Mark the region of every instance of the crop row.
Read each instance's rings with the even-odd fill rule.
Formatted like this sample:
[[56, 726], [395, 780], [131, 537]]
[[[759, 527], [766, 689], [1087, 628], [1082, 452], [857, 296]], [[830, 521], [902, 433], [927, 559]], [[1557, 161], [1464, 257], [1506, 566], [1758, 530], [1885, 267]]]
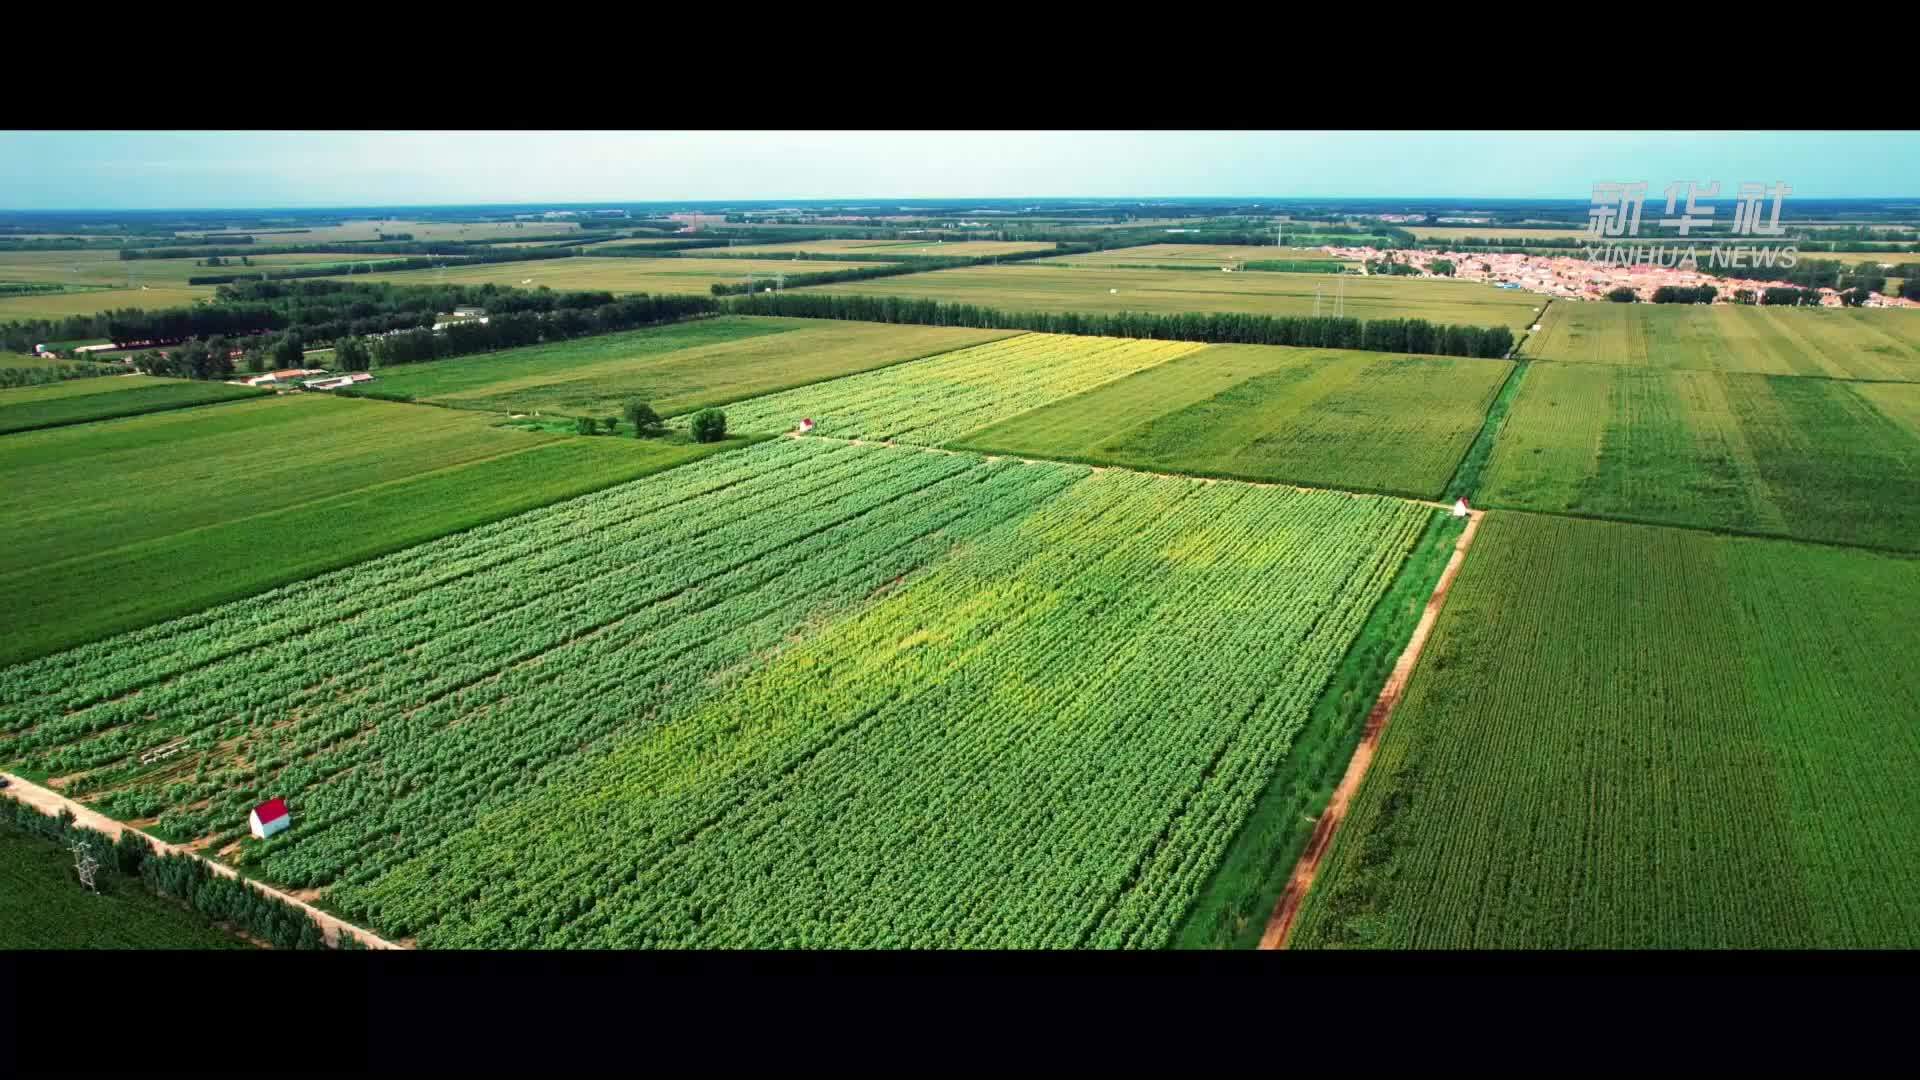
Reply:
[[728, 407], [729, 429], [748, 432], [777, 432], [791, 429], [803, 417], [815, 419], [818, 433], [843, 437], [901, 441], [922, 445], [941, 445], [965, 433], [1202, 348], [1196, 343], [1030, 334], [752, 399]]
[[915, 583], [755, 672], [732, 693], [553, 774], [537, 798], [509, 806], [380, 880], [337, 894], [343, 907], [434, 946], [1154, 946], [1167, 940], [1426, 517], [1402, 504], [1118, 474], [1098, 475], [977, 541]]

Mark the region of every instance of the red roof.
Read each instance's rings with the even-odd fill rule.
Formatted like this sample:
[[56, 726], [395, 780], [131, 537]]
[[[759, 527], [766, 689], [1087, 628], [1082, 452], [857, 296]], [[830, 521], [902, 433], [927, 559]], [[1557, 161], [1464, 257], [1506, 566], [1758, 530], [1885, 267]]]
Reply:
[[288, 812], [284, 799], [276, 797], [255, 807], [253, 813], [259, 817], [260, 821], [264, 824], [287, 816]]

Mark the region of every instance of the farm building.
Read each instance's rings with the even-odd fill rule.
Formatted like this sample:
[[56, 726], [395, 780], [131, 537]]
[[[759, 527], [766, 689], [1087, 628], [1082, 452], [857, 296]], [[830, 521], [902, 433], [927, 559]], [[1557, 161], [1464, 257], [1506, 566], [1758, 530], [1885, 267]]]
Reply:
[[374, 376], [366, 372], [356, 372], [351, 374], [306, 380], [301, 384], [306, 390], [333, 390], [357, 384], [373, 381]]
[[256, 838], [264, 839], [288, 828], [291, 823], [290, 813], [283, 798], [276, 797], [255, 807], [250, 813], [249, 821], [251, 834]]
[[245, 379], [246, 385], [257, 386], [288, 382], [307, 376], [322, 376], [327, 374], [326, 369], [282, 369]]

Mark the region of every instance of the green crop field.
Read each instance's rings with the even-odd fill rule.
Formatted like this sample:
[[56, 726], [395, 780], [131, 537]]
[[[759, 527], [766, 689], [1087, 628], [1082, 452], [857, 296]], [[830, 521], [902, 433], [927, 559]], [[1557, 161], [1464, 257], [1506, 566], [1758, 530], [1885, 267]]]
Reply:
[[1495, 512], [1487, 518], [1295, 928], [1291, 948], [1913, 948], [1920, 945], [1920, 798], [1907, 780], [1920, 765], [1912, 718], [1920, 714], [1912, 613], [1920, 603], [1920, 563], [1911, 558], [1641, 526]]
[[217, 382], [199, 382], [134, 375], [71, 380], [56, 384], [0, 390], [0, 434], [69, 425], [263, 396], [267, 391]]
[[1476, 283], [1344, 275], [1246, 273], [1231, 274], [1170, 270], [1135, 270], [1026, 263], [949, 269], [894, 277], [806, 287], [801, 291], [914, 298], [973, 304], [1009, 311], [1060, 312], [1236, 313], [1286, 315], [1332, 314], [1335, 294], [1344, 288], [1344, 314], [1356, 318], [1419, 318], [1442, 324], [1505, 326], [1518, 332], [1532, 323], [1542, 302], [1538, 297]]
[[[1258, 797], [1292, 764], [1291, 745], [1328, 680], [1435, 511], [1405, 502], [805, 439], [769, 441], [166, 624], [0, 671], [0, 760], [19, 759], [115, 816], [157, 816], [161, 833], [240, 843], [239, 862], [383, 933], [428, 947], [1149, 946], [1166, 945]], [[245, 838], [246, 808], [267, 789], [287, 797], [297, 824], [266, 845]], [[185, 750], [143, 766], [143, 751], [176, 742]]]
[[1527, 356], [1537, 359], [1628, 366], [1907, 381], [1920, 380], [1920, 313], [1896, 310], [1850, 309], [1805, 309], [1744, 305], [1619, 304], [1592, 302], [1561, 302], [1551, 305], [1540, 330], [1526, 345]]
[[458, 411], [305, 394], [0, 438], [0, 476], [10, 497], [8, 543], [0, 552], [0, 589], [9, 597], [9, 622], [0, 661], [15, 660], [146, 624], [678, 464], [734, 443], [698, 446], [680, 441], [569, 437], [493, 427], [489, 416]]
[[627, 400], [646, 400], [662, 417], [786, 389], [1010, 336], [1015, 332], [812, 320], [725, 316], [716, 318], [422, 364], [382, 368], [365, 393], [504, 412], [546, 412], [597, 417], [619, 414]]
[[1920, 548], [1920, 385], [1535, 362], [1529, 365], [1489, 460], [1478, 500], [1486, 505], [1572, 513], [1907, 549]]
[[187, 307], [214, 296], [215, 286], [164, 285], [138, 286], [130, 288], [88, 288], [72, 291], [0, 297], [0, 323], [33, 320], [56, 320], [77, 315], [91, 315], [113, 310]]
[[0, 821], [0, 950], [29, 949], [248, 949], [254, 946], [217, 928], [187, 907], [148, 892], [138, 879], [103, 869], [97, 874], [98, 894], [90, 893], [79, 884], [74, 871], [74, 856], [66, 848]]
[[633, 293], [710, 295], [714, 283], [745, 283], [751, 274], [772, 284], [772, 276], [883, 266], [884, 262], [834, 262], [798, 269], [791, 259], [601, 258], [583, 257], [463, 266], [451, 265], [444, 268], [352, 275], [355, 282], [385, 282], [404, 285], [429, 285], [441, 283], [460, 285], [494, 284], [530, 288], [547, 287], [556, 290], [603, 290], [621, 294]]
[[1090, 267], [1143, 266], [1190, 266], [1213, 269], [1238, 263], [1265, 261], [1338, 261], [1316, 247], [1191, 244], [1166, 243], [1111, 249], [1084, 254], [1065, 255], [1036, 261], [1036, 265], [1066, 265]]
[[1054, 458], [1148, 469], [1438, 498], [1482, 425], [1486, 411], [1513, 366], [1509, 361], [1387, 356], [1370, 353], [1244, 345], [1211, 346], [976, 431], [955, 445], [983, 452]]
[[1037, 332], [744, 401], [727, 409], [730, 431], [776, 433], [792, 430], [802, 418], [815, 419], [819, 435], [941, 445], [973, 430], [1204, 347], [1195, 343], [1041, 334]]

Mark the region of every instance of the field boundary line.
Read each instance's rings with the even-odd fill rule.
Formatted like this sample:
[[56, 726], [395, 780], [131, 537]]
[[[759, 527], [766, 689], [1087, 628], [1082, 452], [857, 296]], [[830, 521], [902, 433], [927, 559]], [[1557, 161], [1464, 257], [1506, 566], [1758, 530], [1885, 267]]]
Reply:
[[1385, 730], [1409, 680], [1480, 525], [1485, 511], [1473, 511], [1405, 649], [1401, 654], [1368, 715], [1361, 740], [1329, 802], [1317, 820], [1314, 829], [1278, 899], [1258, 948], [1264, 950], [1285, 948], [1300, 909], [1357, 790], [1369, 768]]
[[788, 431], [779, 436], [792, 439], [815, 439], [857, 446], [974, 457], [986, 460], [1013, 460], [1029, 465], [1059, 465], [1080, 467], [1097, 471], [1114, 471], [1207, 484], [1230, 484], [1259, 488], [1294, 490], [1303, 493], [1326, 493], [1358, 498], [1379, 498], [1415, 504], [1441, 510], [1452, 510], [1452, 503], [1414, 498], [1390, 493], [1355, 491], [1326, 487], [1313, 487], [1273, 481], [1256, 481], [1189, 473], [1155, 471], [1121, 465], [1099, 464], [1060, 458], [1027, 458], [1007, 453], [995, 453], [967, 448], [955, 448], [811, 434], [803, 435]]
[[408, 948], [389, 941], [268, 885], [241, 875], [234, 869], [184, 847], [168, 843], [71, 800], [54, 791], [10, 773], [4, 773], [10, 784], [6, 792], [8, 796], [49, 816], [58, 817], [61, 810], [72, 811], [76, 823], [117, 838], [124, 832], [131, 831], [149, 841], [159, 853], [185, 855], [204, 863], [216, 874], [241, 881], [259, 892], [302, 910], [314, 920], [329, 944], [336, 943], [340, 933], [349, 933], [370, 948], [398, 950]]

